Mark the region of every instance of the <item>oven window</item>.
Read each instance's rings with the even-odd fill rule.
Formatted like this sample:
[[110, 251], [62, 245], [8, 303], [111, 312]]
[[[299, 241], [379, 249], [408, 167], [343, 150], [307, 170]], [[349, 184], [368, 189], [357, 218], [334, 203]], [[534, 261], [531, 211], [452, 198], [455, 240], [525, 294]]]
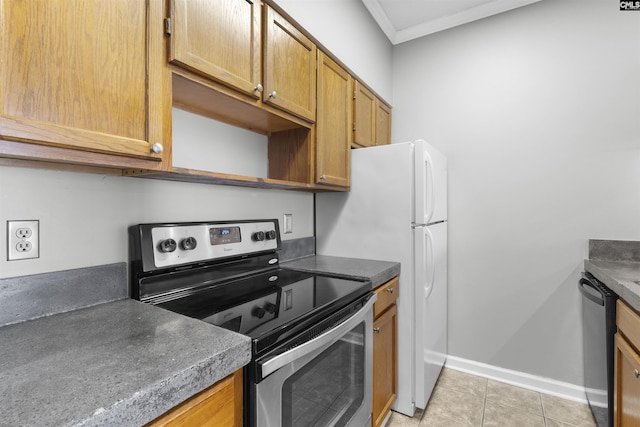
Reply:
[[282, 390], [282, 426], [286, 427], [323, 426], [345, 426], [363, 402], [364, 396], [364, 378], [365, 362], [364, 339], [364, 323], [360, 323], [342, 338], [286, 380]]

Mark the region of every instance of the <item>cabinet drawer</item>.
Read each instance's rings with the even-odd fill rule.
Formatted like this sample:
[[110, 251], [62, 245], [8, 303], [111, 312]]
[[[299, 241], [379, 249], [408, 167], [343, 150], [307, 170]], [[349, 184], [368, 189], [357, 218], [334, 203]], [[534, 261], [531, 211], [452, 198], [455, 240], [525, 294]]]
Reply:
[[384, 284], [375, 289], [374, 292], [377, 294], [378, 298], [374, 306], [374, 318], [376, 318], [385, 311], [389, 307], [394, 304], [399, 295], [399, 278], [395, 277]]
[[631, 308], [626, 304], [620, 300], [618, 300], [616, 310], [616, 322], [618, 329], [628, 340], [635, 348], [640, 348], [640, 316]]

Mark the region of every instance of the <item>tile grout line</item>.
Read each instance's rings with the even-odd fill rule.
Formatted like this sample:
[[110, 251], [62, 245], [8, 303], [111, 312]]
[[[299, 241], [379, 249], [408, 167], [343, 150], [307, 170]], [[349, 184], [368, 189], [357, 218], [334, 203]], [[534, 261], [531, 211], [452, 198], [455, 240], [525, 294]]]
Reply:
[[488, 390], [488, 378], [486, 381], [484, 394], [483, 399], [483, 409], [482, 414], [481, 423], [480, 427], [482, 427], [484, 426], [484, 422], [486, 407], [487, 398]]
[[544, 410], [544, 406], [542, 402], [542, 396], [540, 392], [538, 392], [538, 398], [540, 399], [540, 403], [542, 411], [543, 421], [544, 426], [547, 427], [547, 419]]

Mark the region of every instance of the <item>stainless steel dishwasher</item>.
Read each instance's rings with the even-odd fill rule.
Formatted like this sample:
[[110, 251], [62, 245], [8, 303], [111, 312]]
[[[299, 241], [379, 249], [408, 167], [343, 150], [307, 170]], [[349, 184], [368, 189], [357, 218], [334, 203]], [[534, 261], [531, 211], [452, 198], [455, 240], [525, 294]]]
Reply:
[[584, 381], [587, 399], [598, 427], [613, 427], [613, 415], [614, 345], [613, 341], [616, 330], [616, 305], [617, 295], [589, 273], [585, 272], [579, 282], [578, 286], [582, 296], [583, 339], [584, 367]]

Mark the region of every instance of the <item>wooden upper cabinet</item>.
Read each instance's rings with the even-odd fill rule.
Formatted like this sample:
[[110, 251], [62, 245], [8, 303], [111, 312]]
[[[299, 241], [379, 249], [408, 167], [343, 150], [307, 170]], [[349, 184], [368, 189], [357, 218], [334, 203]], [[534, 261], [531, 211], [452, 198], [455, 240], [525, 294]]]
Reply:
[[354, 131], [353, 144], [357, 147], [366, 147], [375, 145], [376, 125], [376, 96], [356, 79], [353, 101], [354, 118], [353, 133]]
[[348, 187], [350, 182], [350, 147], [352, 134], [351, 125], [351, 117], [352, 79], [349, 73], [321, 51], [318, 51], [318, 83], [317, 97], [318, 107], [316, 127], [316, 183], [323, 184], [331, 184]]
[[143, 0], [68, 0], [64, 2], [35, 0], [0, 0], [0, 45], [0, 139], [38, 144], [61, 148], [127, 156], [147, 160], [161, 160], [162, 155], [152, 152], [152, 144], [162, 142], [162, 41], [148, 36], [150, 23], [155, 19], [162, 19], [162, 12], [156, 3]]
[[391, 139], [391, 109], [372, 92], [362, 84], [356, 80], [353, 100], [354, 120], [353, 130], [354, 134], [352, 146], [355, 148], [389, 144]]
[[391, 109], [385, 104], [379, 101], [377, 102], [376, 129], [376, 134], [375, 145], [386, 145], [391, 143]]
[[171, 37], [169, 61], [236, 89], [257, 99], [260, 98], [261, 78], [261, 6], [259, 1], [251, 2], [243, 0], [171, 0], [171, 16], [170, 27]]
[[269, 6], [265, 4], [264, 47], [264, 83], [263, 102], [274, 106], [295, 115], [313, 122], [316, 117], [316, 46], [311, 40]]

